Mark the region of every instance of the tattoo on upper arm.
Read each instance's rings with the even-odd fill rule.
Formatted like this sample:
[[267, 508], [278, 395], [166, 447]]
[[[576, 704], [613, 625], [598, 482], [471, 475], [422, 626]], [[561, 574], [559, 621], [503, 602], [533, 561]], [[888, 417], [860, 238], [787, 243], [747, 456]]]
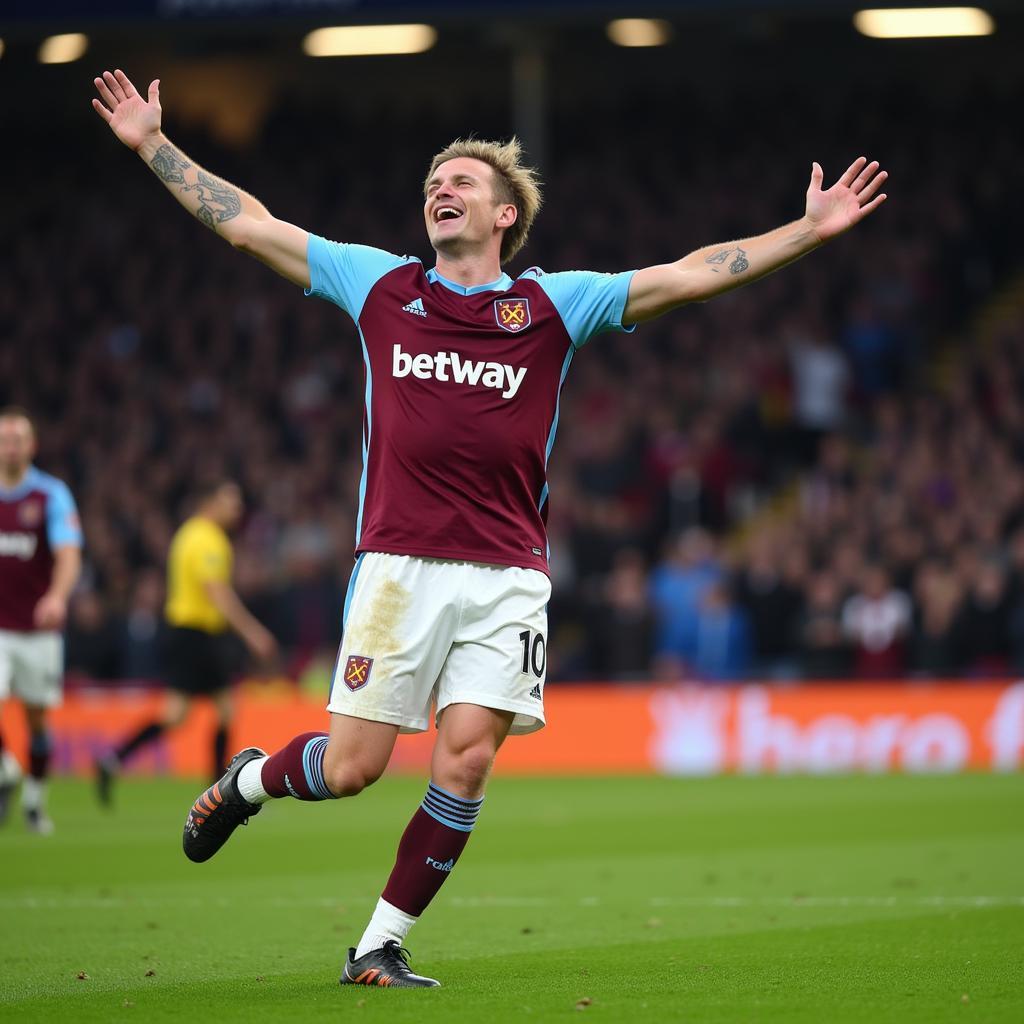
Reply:
[[731, 253], [737, 254], [728, 267], [731, 274], [737, 275], [749, 269], [750, 265], [745, 252], [741, 247], [721, 249], [705, 259], [706, 264], [712, 265], [712, 271], [718, 273], [717, 265], [725, 264]]
[[185, 183], [183, 171], [192, 166], [175, 148], [168, 144], [162, 144], [154, 155], [150, 163], [152, 170], [164, 181], [170, 183]]

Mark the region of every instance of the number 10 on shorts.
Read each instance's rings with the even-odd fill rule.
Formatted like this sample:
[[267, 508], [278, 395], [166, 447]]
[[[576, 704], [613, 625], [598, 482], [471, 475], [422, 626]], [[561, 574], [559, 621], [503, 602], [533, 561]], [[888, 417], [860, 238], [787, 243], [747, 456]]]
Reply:
[[546, 644], [542, 633], [525, 630], [518, 637], [522, 644], [522, 674], [532, 674], [539, 678], [543, 676], [546, 663]]

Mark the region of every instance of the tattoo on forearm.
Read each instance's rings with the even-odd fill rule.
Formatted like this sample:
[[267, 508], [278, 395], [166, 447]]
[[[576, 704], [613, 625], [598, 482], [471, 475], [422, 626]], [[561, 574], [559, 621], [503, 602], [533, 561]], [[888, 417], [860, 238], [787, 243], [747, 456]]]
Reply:
[[164, 181], [170, 183], [185, 183], [183, 171], [192, 166], [175, 148], [168, 144], [162, 144], [154, 155], [150, 163], [152, 170]]
[[196, 185], [189, 188], [199, 193], [200, 207], [195, 214], [208, 227], [214, 228], [215, 223], [222, 223], [235, 217], [241, 212], [241, 202], [238, 193], [226, 183], [199, 170]]
[[166, 183], [181, 185], [180, 193], [197, 193], [199, 205], [193, 212], [200, 221], [213, 230], [217, 224], [230, 220], [239, 215], [241, 208], [241, 200], [236, 190], [226, 183], [197, 168], [196, 182], [192, 184], [187, 184], [184, 172], [193, 166], [179, 151], [169, 144], [163, 144], [156, 152], [150, 162], [151, 169]]
[[735, 257], [728, 267], [731, 274], [737, 275], [749, 269], [750, 265], [745, 252], [741, 247], [722, 249], [707, 257], [705, 262], [710, 265], [713, 272], [719, 273], [718, 266], [725, 264], [730, 255], [735, 253]]

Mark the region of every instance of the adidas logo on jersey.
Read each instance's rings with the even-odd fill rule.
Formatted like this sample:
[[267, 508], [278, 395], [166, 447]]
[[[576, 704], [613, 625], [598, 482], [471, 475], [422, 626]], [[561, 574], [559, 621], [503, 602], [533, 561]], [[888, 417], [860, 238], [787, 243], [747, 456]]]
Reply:
[[424, 307], [422, 297], [418, 297], [406, 305], [402, 307], [402, 311], [423, 317], [427, 317], [427, 312]]
[[410, 374], [422, 380], [434, 379], [444, 382], [452, 381], [477, 386], [482, 386], [500, 390], [502, 399], [512, 399], [519, 390], [527, 372], [525, 367], [514, 368], [505, 363], [464, 360], [455, 352], [439, 352], [434, 355], [424, 354], [412, 355], [404, 352], [399, 344], [393, 346], [393, 377], [402, 378]]

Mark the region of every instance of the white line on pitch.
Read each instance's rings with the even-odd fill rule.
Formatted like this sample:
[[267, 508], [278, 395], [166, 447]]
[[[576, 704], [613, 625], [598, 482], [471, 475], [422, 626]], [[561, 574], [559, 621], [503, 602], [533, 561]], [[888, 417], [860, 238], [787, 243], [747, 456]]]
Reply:
[[[795, 895], [790, 897], [756, 897], [734, 896], [710, 897], [650, 897], [647, 903], [652, 907], [699, 907], [714, 908], [745, 907], [1009, 907], [1024, 906], [1024, 896], [928, 896], [916, 897], [894, 896], [811, 896]], [[450, 902], [456, 906], [465, 908], [486, 907], [533, 907], [562, 906], [573, 903], [582, 907], [596, 907], [601, 905], [600, 897], [586, 896], [574, 901], [542, 898], [496, 897], [453, 897]]]
[[[693, 908], [851, 908], [926, 907], [951, 908], [1024, 907], [1024, 896], [963, 895], [959, 896], [938, 895], [913, 897], [888, 895], [832, 896], [795, 895], [788, 897], [721, 896], [713, 897], [651, 897], [645, 902], [652, 908], [688, 907]], [[249, 899], [181, 897], [165, 898], [141, 897], [37, 896], [0, 896], [0, 909], [38, 909], [42, 910], [152, 908], [172, 906], [185, 908], [214, 906], [228, 908]], [[568, 899], [541, 897], [455, 897], [445, 902], [460, 909], [490, 908], [601, 907], [605, 902], [595, 895]], [[312, 907], [338, 910], [364, 897], [355, 894], [331, 898], [293, 898], [274, 896], [260, 902], [273, 907]]]

